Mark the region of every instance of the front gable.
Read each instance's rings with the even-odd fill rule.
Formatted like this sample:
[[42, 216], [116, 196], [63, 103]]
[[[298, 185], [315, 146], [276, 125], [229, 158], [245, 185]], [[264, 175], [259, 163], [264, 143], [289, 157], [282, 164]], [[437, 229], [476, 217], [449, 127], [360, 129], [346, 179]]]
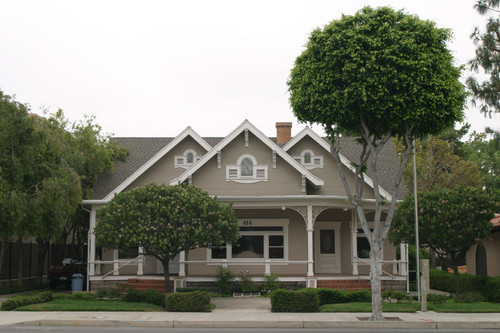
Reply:
[[[223, 196], [248, 196], [271, 195], [304, 195], [302, 174], [264, 143], [252, 133], [248, 133], [248, 138], [243, 131], [220, 150], [220, 154], [214, 156], [191, 174], [190, 179], [192, 184], [203, 189], [212, 195]], [[253, 161], [253, 174], [248, 167], [245, 174], [245, 165], [240, 165], [245, 158]]]

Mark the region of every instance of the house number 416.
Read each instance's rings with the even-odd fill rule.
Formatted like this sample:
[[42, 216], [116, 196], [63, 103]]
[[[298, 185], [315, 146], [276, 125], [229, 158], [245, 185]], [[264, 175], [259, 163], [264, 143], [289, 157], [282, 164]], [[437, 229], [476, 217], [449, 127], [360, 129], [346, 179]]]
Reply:
[[252, 225], [252, 221], [250, 220], [244, 220], [243, 223], [243, 225], [247, 226], [251, 226]]

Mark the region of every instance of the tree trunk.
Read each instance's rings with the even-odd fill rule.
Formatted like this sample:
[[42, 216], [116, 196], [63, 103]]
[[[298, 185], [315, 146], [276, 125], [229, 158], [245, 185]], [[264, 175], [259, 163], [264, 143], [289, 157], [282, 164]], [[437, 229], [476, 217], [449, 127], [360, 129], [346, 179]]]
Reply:
[[381, 278], [380, 279], [381, 273], [382, 248], [382, 244], [377, 241], [373, 241], [371, 246], [370, 255], [370, 276], [372, 291], [372, 313], [371, 320], [376, 321], [383, 321], [384, 319], [382, 311]]
[[460, 293], [460, 280], [459, 276], [458, 265], [454, 264], [454, 265], [450, 267], [453, 269], [455, 282], [455, 293], [458, 294]]
[[17, 287], [22, 288], [23, 284], [23, 245], [22, 238], [18, 236], [17, 243], [17, 263], [18, 267], [17, 274]]
[[45, 267], [45, 259], [48, 251], [49, 245], [50, 244], [46, 241], [42, 241], [44, 240], [37, 239], [38, 249], [38, 256], [36, 272], [36, 281], [37, 285], [41, 285], [43, 282], [43, 275]]
[[163, 259], [162, 262], [164, 274], [165, 282], [165, 289], [166, 293], [170, 293], [171, 292], [170, 287], [170, 283], [169, 264], [169, 259]]

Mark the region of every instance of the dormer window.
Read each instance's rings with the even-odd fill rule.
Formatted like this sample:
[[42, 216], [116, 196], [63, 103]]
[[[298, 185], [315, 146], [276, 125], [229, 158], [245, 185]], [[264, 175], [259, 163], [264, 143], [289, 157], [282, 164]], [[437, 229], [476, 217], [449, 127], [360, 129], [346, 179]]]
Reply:
[[190, 167], [190, 166], [201, 158], [201, 156], [197, 156], [196, 152], [194, 150], [190, 149], [185, 151], [183, 155], [176, 155], [174, 158], [174, 167], [177, 168], [182, 168], [186, 169]]
[[236, 165], [226, 165], [226, 181], [233, 181], [241, 183], [253, 183], [263, 181], [268, 181], [268, 165], [259, 165], [256, 159], [251, 155], [246, 154], [239, 157]]
[[293, 156], [294, 159], [308, 169], [323, 168], [323, 156], [321, 155], [314, 155], [314, 152], [310, 150], [304, 150], [301, 154], [300, 156]]

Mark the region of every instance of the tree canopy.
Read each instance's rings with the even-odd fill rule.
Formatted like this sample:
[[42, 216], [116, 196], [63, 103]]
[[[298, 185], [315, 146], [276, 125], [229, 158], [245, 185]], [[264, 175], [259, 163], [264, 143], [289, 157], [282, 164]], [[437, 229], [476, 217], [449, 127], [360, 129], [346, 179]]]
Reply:
[[[439, 188], [429, 191], [418, 193], [419, 233], [419, 241], [421, 245], [433, 249], [443, 262], [454, 269], [455, 275], [456, 292], [460, 291], [457, 266], [464, 258], [469, 248], [483, 238], [489, 235], [492, 226], [490, 222], [496, 212], [500, 207], [500, 199], [499, 192], [487, 192], [479, 188], [462, 188], [458, 187], [453, 189]], [[414, 196], [407, 196], [399, 206], [393, 220], [393, 225], [389, 238], [395, 245], [403, 242], [414, 243], [415, 236], [414, 229], [415, 220], [414, 211]]]
[[[465, 89], [459, 81], [460, 70], [453, 65], [453, 58], [446, 46], [451, 34], [449, 30], [436, 27], [435, 23], [387, 7], [375, 8], [365, 7], [352, 16], [346, 15], [312, 32], [305, 50], [297, 57], [288, 82], [290, 101], [294, 115], [301, 121], [323, 125], [332, 145], [331, 154], [337, 161], [339, 173], [345, 188], [348, 199], [354, 205], [359, 220], [371, 246], [370, 261], [372, 292], [372, 320], [382, 320], [380, 268], [383, 242], [386, 238], [394, 212], [403, 174], [414, 138], [436, 133], [462, 119], [465, 97]], [[394, 136], [402, 138], [405, 149], [401, 167], [395, 178], [388, 207], [383, 207], [387, 198], [382, 197], [377, 169], [378, 156], [383, 146]], [[359, 161], [354, 161], [355, 185], [351, 190], [344, 174], [338, 138], [341, 133], [358, 136], [362, 147]], [[370, 172], [375, 196], [374, 229], [369, 228], [363, 207], [367, 203], [363, 201], [364, 171]], [[381, 222], [382, 210], [387, 212], [385, 221]]]
[[500, 112], [500, 19], [499, 0], [478, 0], [474, 8], [482, 15], [490, 15], [485, 26], [485, 31], [481, 31], [478, 26], [470, 36], [477, 46], [476, 51], [476, 57], [470, 61], [470, 68], [476, 72], [482, 71], [489, 78], [481, 82], [472, 76], [467, 79], [467, 84], [473, 96], [473, 103], [481, 102], [481, 106], [480, 111], [491, 116], [491, 112]]
[[187, 185], [166, 186], [151, 183], [116, 195], [106, 206], [98, 210], [97, 225], [95, 229], [96, 243], [107, 248], [123, 248], [140, 247], [144, 254], [156, 257], [163, 264], [166, 292], [170, 291], [168, 263], [178, 254], [182, 251], [187, 251], [200, 247], [217, 248], [226, 243], [231, 243], [237, 240], [239, 236], [236, 216], [230, 205], [220, 202], [195, 186]]

